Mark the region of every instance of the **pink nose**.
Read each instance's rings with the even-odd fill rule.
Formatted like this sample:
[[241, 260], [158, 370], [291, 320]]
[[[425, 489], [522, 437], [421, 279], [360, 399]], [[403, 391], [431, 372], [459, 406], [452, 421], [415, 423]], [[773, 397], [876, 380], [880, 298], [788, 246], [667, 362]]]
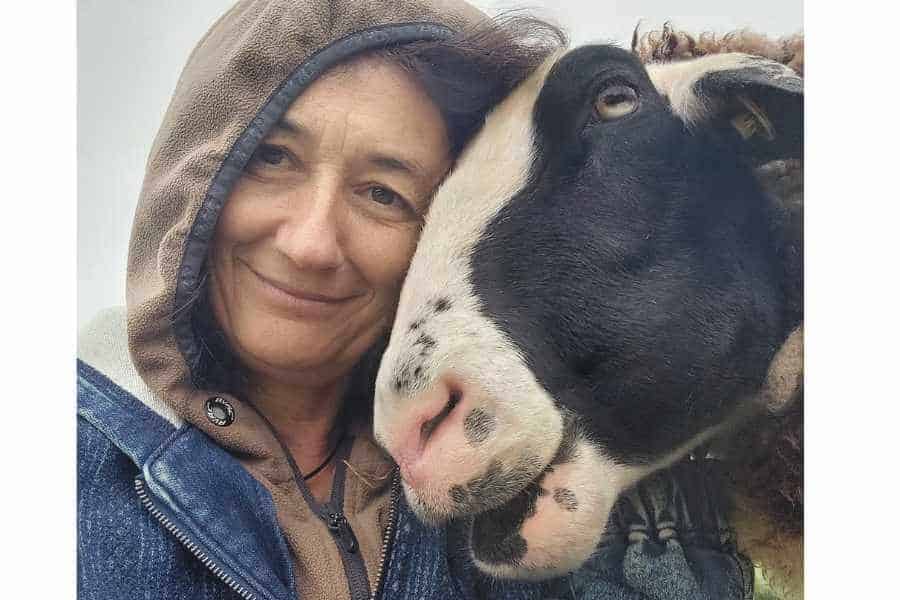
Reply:
[[429, 457], [431, 442], [438, 438], [444, 437], [448, 430], [462, 427], [464, 409], [460, 407], [465, 401], [463, 386], [458, 383], [441, 378], [420, 394], [409, 399], [411, 410], [396, 429], [388, 448], [399, 466], [404, 480], [414, 487], [421, 483], [428, 474], [424, 467], [432, 463]]

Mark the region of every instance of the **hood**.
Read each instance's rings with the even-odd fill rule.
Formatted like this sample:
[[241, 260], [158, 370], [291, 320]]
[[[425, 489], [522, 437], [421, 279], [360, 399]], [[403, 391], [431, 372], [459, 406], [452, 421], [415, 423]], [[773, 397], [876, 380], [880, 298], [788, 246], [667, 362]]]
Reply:
[[[213, 25], [190, 54], [151, 150], [134, 221], [127, 266], [127, 327], [129, 351], [137, 371], [156, 396], [180, 417], [204, 430], [230, 449], [255, 454], [262, 451], [251, 432], [263, 426], [254, 412], [223, 390], [197, 388], [202, 355], [192, 325], [189, 307], [202, 291], [205, 263], [217, 220], [230, 191], [256, 147], [291, 104], [323, 71], [357, 54], [411, 41], [440, 39], [487, 18], [464, 2], [453, 0], [395, 0], [388, 2], [337, 0], [245, 0], [237, 3]], [[226, 427], [217, 426], [206, 417], [206, 402], [215, 397], [226, 398], [235, 409], [233, 423]]]

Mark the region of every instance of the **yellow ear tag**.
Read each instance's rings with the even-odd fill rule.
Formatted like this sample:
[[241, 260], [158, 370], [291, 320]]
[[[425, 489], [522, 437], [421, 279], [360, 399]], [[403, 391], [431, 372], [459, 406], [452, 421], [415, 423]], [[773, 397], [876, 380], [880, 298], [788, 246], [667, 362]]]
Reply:
[[750, 99], [742, 96], [737, 96], [737, 100], [746, 108], [747, 112], [741, 112], [730, 121], [744, 139], [749, 139], [757, 134], [761, 134], [769, 141], [774, 140], [775, 136], [773, 127], [771, 122], [760, 107]]

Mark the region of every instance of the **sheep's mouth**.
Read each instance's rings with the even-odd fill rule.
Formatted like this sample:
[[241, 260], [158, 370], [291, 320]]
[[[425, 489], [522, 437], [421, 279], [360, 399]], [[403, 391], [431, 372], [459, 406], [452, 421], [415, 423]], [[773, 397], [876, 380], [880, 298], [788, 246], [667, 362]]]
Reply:
[[467, 486], [452, 486], [449, 491], [454, 508], [453, 518], [466, 517], [481, 517], [487, 514], [511, 514], [521, 507], [521, 496], [536, 493], [541, 494], [546, 492], [542, 485], [547, 475], [553, 473], [559, 464], [555, 460], [564, 444], [562, 442], [548, 462], [538, 461], [532, 456], [524, 456], [515, 461], [515, 466], [505, 466], [501, 461], [493, 461], [479, 477], [469, 481]]

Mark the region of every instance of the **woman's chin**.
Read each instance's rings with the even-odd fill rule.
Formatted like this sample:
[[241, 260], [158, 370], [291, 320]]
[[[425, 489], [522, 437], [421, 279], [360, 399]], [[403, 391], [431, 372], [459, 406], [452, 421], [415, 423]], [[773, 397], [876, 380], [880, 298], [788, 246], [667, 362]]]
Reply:
[[282, 337], [252, 335], [237, 339], [238, 343], [232, 345], [237, 349], [240, 362], [254, 374], [256, 378], [273, 379], [284, 383], [303, 384], [315, 384], [311, 379], [322, 380], [332, 379], [348, 372], [354, 363], [353, 357], [349, 357], [337, 349], [334, 344], [317, 344], [313, 340], [318, 339], [308, 331], [300, 330], [294, 334], [286, 327]]

